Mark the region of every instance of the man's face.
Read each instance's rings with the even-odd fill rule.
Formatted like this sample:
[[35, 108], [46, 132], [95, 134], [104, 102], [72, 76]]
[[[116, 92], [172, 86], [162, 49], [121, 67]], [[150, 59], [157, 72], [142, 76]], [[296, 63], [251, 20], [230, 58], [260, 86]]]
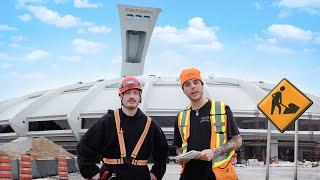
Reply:
[[141, 99], [140, 94], [141, 92], [140, 91], [136, 89], [134, 89], [126, 91], [120, 95], [121, 100], [122, 98], [122, 103], [124, 107], [129, 109], [133, 109], [137, 108], [139, 104]]
[[183, 91], [190, 100], [195, 101], [200, 100], [203, 94], [203, 86], [200, 80], [194, 79], [193, 79], [186, 81], [183, 85]]

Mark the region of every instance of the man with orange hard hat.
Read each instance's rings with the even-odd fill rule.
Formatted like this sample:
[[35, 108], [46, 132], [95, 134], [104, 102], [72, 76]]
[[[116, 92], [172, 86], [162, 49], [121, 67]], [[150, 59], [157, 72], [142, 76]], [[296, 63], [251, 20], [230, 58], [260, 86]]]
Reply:
[[192, 159], [180, 159], [179, 162], [182, 165], [181, 180], [192, 180], [196, 179], [203, 180], [210, 180], [214, 179], [221, 180], [236, 180], [237, 178], [233, 164], [231, 159], [236, 149], [242, 145], [242, 139], [239, 132], [238, 127], [233, 117], [232, 112], [229, 107], [224, 102], [206, 99], [203, 95], [204, 83], [200, 75], [200, 71], [195, 68], [187, 68], [182, 70], [180, 77], [180, 81], [183, 92], [190, 100], [190, 105], [185, 109], [179, 112], [177, 116], [177, 120], [175, 124], [174, 133], [174, 140], [173, 145], [177, 146], [177, 154], [184, 154], [192, 150], [199, 151], [199, 155]]
[[[121, 100], [122, 107], [109, 112], [95, 123], [84, 135], [79, 142], [77, 147], [78, 163], [81, 175], [87, 179], [100, 179], [139, 180], [158, 180], [162, 178], [166, 170], [166, 164], [169, 148], [164, 134], [159, 126], [149, 117], [144, 114], [138, 107], [141, 101], [142, 86], [139, 80], [135, 77], [131, 76], [127, 76], [121, 80], [118, 93]], [[154, 164], [150, 171], [147, 165], [148, 159], [153, 156]], [[104, 162], [101, 169], [95, 164], [102, 160]]]

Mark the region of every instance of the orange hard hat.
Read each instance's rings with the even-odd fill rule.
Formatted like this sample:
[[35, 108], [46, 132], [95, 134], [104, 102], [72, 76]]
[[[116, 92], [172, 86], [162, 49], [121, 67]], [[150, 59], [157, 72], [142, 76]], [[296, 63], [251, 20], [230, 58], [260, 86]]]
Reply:
[[200, 71], [198, 69], [194, 68], [185, 68], [187, 69], [183, 69], [180, 75], [180, 83], [182, 87], [183, 85], [186, 81], [187, 81], [191, 79], [195, 79], [200, 80], [203, 85], [203, 83], [200, 75]]
[[119, 90], [119, 95], [125, 92], [126, 91], [134, 89], [137, 89], [142, 91], [142, 87], [140, 82], [136, 77], [132, 76], [128, 76], [124, 77], [121, 81], [119, 87], [120, 85]]

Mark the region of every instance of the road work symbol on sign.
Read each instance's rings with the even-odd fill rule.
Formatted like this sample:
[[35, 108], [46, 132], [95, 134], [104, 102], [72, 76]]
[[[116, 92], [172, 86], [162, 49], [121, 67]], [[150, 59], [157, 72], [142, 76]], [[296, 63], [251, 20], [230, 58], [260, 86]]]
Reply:
[[311, 106], [313, 102], [304, 94], [289, 81], [285, 78], [280, 81], [258, 105], [258, 109], [274, 124], [280, 132], [284, 132], [287, 127], [293, 122], [297, 119]]
[[[299, 108], [300, 107], [293, 103], [288, 104], [288, 106], [284, 105], [282, 102], [282, 92], [285, 91], [285, 86], [281, 86], [280, 89], [280, 91], [278, 91], [273, 94], [272, 95], [272, 99], [271, 114], [273, 114], [276, 107], [278, 108], [279, 112], [279, 114], [283, 113], [284, 114], [292, 114], [296, 113], [299, 109]], [[282, 105], [285, 108], [283, 112], [281, 110]]]

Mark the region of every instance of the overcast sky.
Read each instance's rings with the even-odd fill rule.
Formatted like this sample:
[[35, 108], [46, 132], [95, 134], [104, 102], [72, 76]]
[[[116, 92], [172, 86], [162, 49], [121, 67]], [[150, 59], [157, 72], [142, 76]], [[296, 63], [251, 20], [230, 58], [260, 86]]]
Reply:
[[204, 77], [210, 75], [256, 81], [263, 81], [276, 84], [283, 78], [287, 78], [301, 90], [320, 96], [320, 0], [240, 1], [211, 1], [151, 0], [120, 1], [74, 0], [32, 0], [26, 1], [0, 0], [0, 7], [0, 101], [24, 95], [33, 92], [66, 85], [81, 81], [94, 81], [98, 79], [110, 79], [120, 76], [121, 60], [120, 26], [118, 14], [117, 4], [122, 4], [162, 8], [152, 36], [146, 58], [145, 74], [155, 74], [159, 76], [178, 76], [182, 67], [193, 66], [200, 68]]

